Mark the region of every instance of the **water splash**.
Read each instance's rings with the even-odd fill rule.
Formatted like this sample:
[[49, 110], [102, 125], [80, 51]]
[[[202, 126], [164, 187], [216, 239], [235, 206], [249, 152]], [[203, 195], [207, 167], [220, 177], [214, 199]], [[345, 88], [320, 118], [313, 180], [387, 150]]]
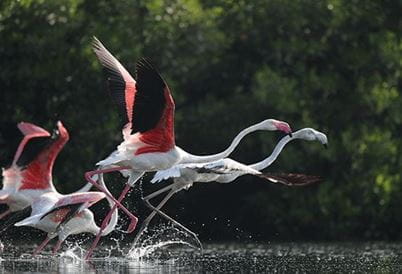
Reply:
[[[0, 240], [0, 256], [3, 254], [4, 249], [4, 245]], [[0, 257], [0, 263], [3, 261], [2, 257]]]
[[[70, 248], [60, 254], [59, 256], [61, 260], [67, 260], [73, 263], [75, 263], [84, 261], [84, 255], [85, 250], [78, 245], [77, 245], [72, 248]], [[79, 255], [77, 254], [78, 252], [79, 254]]]
[[195, 247], [194, 246], [185, 241], [177, 240], [170, 240], [168, 241], [161, 242], [154, 244], [148, 245], [141, 247], [134, 247], [130, 249], [126, 257], [127, 258], [133, 260], [139, 260], [143, 258], [145, 258], [152, 254], [157, 250], [164, 247], [171, 245], [179, 244], [180, 245], [186, 245], [191, 247]]
[[126, 258], [133, 260], [140, 260], [148, 257], [158, 251], [168, 246], [177, 245], [190, 247], [196, 249], [200, 249], [194, 240], [193, 236], [182, 230], [181, 230], [174, 226], [169, 226], [161, 224], [150, 231], [148, 227], [144, 230], [138, 239], [138, 241], [134, 243], [132, 247], [127, 254]]

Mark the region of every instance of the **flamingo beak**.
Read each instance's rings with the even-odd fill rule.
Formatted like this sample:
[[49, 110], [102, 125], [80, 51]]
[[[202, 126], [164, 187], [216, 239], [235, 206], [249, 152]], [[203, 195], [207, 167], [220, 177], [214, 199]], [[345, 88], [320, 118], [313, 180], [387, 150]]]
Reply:
[[323, 145], [325, 149], [328, 149], [328, 145], [329, 144], [325, 143]]
[[278, 121], [275, 125], [277, 129], [284, 132], [291, 137], [292, 137], [292, 130], [288, 123], [284, 122], [282, 122]]

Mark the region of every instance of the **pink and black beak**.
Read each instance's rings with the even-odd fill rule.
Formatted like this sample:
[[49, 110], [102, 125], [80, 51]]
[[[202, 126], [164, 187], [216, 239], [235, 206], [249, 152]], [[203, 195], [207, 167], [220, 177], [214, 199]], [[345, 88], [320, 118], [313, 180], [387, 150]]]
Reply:
[[275, 124], [276, 128], [279, 130], [284, 132], [291, 137], [292, 137], [292, 130], [289, 124], [285, 122], [279, 121], [278, 120]]

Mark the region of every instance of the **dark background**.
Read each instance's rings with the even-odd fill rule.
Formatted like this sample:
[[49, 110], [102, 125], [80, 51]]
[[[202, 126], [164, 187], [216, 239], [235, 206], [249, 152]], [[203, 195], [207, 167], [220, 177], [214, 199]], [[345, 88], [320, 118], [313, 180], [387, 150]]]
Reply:
[[[275, 118], [289, 122], [293, 129], [312, 127], [327, 133], [329, 140], [329, 150], [324, 150], [320, 144], [298, 140], [288, 145], [279, 158], [268, 170], [274, 172], [285, 171], [319, 175], [325, 180], [322, 184], [303, 188], [291, 188], [269, 184], [261, 179], [245, 176], [230, 184], [200, 183], [176, 195], [166, 207], [166, 211], [200, 235], [201, 240], [287, 240], [392, 240], [401, 238], [402, 220], [400, 210], [402, 206], [401, 157], [402, 109], [401, 86], [402, 61], [401, 18], [402, 2], [397, 0], [372, 1], [354, 0], [297, 0], [241, 1], [216, 0], [166, 1], [110, 1], [68, 0], [50, 1], [28, 0], [15, 1], [3, 0], [0, 4], [0, 162], [3, 167], [9, 164], [19, 140], [15, 124], [20, 121], [29, 121], [51, 130], [59, 118], [71, 133], [71, 139], [58, 158], [53, 173], [55, 186], [62, 193], [72, 192], [84, 184], [83, 172], [93, 169], [96, 162], [105, 157], [121, 142], [120, 123], [117, 111], [107, 91], [100, 65], [91, 49], [91, 37], [95, 34], [116, 57], [132, 72], [139, 57], [151, 57], [169, 84], [176, 102], [176, 144], [195, 154], [210, 154], [223, 150], [241, 129], [267, 118]], [[257, 162], [269, 155], [281, 134], [262, 131], [246, 137], [231, 157], [245, 163]], [[138, 185], [125, 204], [143, 219], [148, 212], [140, 201], [141, 193]], [[110, 179], [114, 193], [118, 193], [124, 180], [117, 175]], [[142, 183], [145, 194], [164, 185], [149, 186], [149, 174]], [[99, 207], [95, 210], [102, 215], [105, 210]]]

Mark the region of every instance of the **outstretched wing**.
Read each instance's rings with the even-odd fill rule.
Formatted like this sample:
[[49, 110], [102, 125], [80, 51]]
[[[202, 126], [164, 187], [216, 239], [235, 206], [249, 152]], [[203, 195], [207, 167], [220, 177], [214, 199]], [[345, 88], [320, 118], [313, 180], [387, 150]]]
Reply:
[[[17, 126], [24, 136], [17, 149], [12, 165], [22, 166], [31, 161], [33, 157], [37, 154], [37, 150], [44, 147], [48, 141], [50, 136], [51, 136], [49, 132], [42, 128], [33, 124], [26, 122], [20, 122]], [[28, 147], [27, 144], [29, 141], [30, 145]]]
[[157, 171], [151, 181], [151, 183], [157, 183], [170, 178], [177, 178], [181, 176], [181, 171], [180, 173], [181, 167], [181, 165], [176, 165], [171, 168], [164, 170]]
[[93, 39], [93, 49], [100, 62], [103, 67], [103, 71], [107, 78], [109, 90], [112, 97], [114, 101], [119, 108], [125, 127], [131, 131], [132, 124], [134, 100], [136, 92], [136, 82], [126, 69], [120, 63], [103, 45], [95, 36]]
[[13, 159], [11, 166], [3, 170], [2, 174], [3, 176], [3, 189], [18, 189], [22, 184], [23, 178], [21, 170], [25, 169], [29, 163], [33, 161], [41, 151], [49, 145], [51, 138], [49, 132], [42, 128], [33, 124], [26, 122], [20, 122], [17, 126], [24, 136], [19, 144]]
[[119, 62], [101, 43], [98, 39], [94, 38], [93, 48], [105, 71], [108, 81], [111, 94], [123, 114], [125, 125], [123, 129], [123, 135], [125, 139], [131, 134], [137, 133], [141, 133], [140, 140], [149, 145], [136, 151], [136, 154], [167, 151], [174, 146], [174, 111], [175, 105], [169, 89], [167, 85], [155, 67], [148, 60], [143, 58], [138, 61], [136, 65], [136, 81]]
[[256, 175], [262, 178], [266, 179], [274, 183], [285, 184], [283, 185], [292, 186], [304, 186], [312, 184], [321, 182], [322, 181], [321, 177], [312, 175], [299, 174], [291, 173], [282, 173], [278, 174], [262, 173], [264, 174]]
[[152, 183], [159, 182], [166, 179], [170, 178], [181, 177], [181, 170], [188, 169], [192, 170], [200, 174], [214, 174], [218, 175], [231, 174], [236, 174], [241, 175], [246, 174], [257, 175], [261, 174], [261, 172], [241, 163], [240, 163], [229, 158], [219, 160], [205, 163], [200, 163], [180, 164], [176, 165], [169, 169], [160, 171], [156, 173], [151, 181]]
[[136, 77], [137, 81], [136, 86], [137, 92], [135, 96], [135, 106], [133, 112], [133, 126], [132, 133], [138, 132], [142, 133], [155, 128], [163, 116], [165, 108], [169, 104], [174, 106], [174, 102], [169, 95], [166, 99], [165, 92], [171, 93], [170, 92], [167, 85], [155, 67], [147, 59], [143, 58], [137, 62], [136, 69]]
[[102, 192], [83, 192], [79, 193], [75, 193], [68, 195], [63, 196], [54, 206], [51, 210], [49, 210], [39, 218], [42, 219], [51, 214], [55, 215], [54, 220], [59, 223], [55, 230], [57, 230], [62, 226], [67, 223], [78, 214], [95, 203], [104, 198], [105, 198], [105, 194]]
[[199, 166], [198, 172], [201, 173], [206, 173], [227, 174], [231, 174], [236, 173], [256, 175], [256, 174], [260, 174], [261, 172], [250, 167], [246, 165], [236, 161], [229, 158], [223, 158], [225, 159], [215, 161], [213, 162], [202, 164], [196, 164], [195, 167]]
[[39, 144], [31, 143], [35, 145], [34, 149], [25, 148], [21, 156], [26, 155], [26, 156], [22, 157], [17, 161], [17, 165], [21, 168], [21, 184], [19, 188], [20, 190], [27, 189], [44, 189], [53, 188], [52, 181], [52, 170], [55, 160], [69, 138], [69, 134], [60, 121], [57, 124], [57, 128], [52, 137], [45, 137], [48, 139], [38, 140]]

